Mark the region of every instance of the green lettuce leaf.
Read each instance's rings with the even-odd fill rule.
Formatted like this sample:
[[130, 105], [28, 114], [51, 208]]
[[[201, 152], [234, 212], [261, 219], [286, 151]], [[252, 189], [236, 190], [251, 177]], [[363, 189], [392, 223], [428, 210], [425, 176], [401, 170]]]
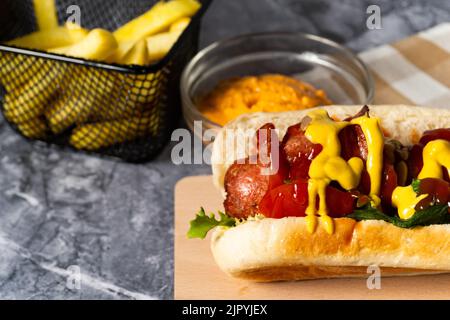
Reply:
[[450, 215], [448, 212], [448, 205], [436, 205], [420, 211], [417, 211], [410, 219], [404, 220], [396, 216], [389, 216], [369, 205], [363, 208], [356, 210], [351, 214], [347, 216], [358, 221], [365, 220], [382, 220], [393, 224], [398, 227], [405, 228], [412, 228], [418, 226], [426, 226], [436, 224], [445, 224], [450, 223]]
[[414, 179], [412, 182], [412, 187], [414, 191], [416, 194], [420, 194], [420, 185], [421, 181], [418, 179]]
[[187, 234], [188, 238], [197, 238], [204, 239], [209, 231], [216, 227], [220, 226], [227, 227], [234, 227], [236, 224], [236, 219], [232, 218], [221, 212], [219, 212], [219, 216], [220, 220], [217, 220], [214, 214], [212, 212], [208, 217], [206, 214], [204, 208], [201, 208], [197, 215], [195, 219], [190, 222], [190, 228]]

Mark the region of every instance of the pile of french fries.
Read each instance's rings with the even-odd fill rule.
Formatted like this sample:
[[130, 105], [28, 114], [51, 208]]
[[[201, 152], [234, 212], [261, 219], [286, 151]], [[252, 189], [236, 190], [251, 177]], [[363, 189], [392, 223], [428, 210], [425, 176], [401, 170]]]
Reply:
[[[6, 118], [15, 124], [25, 136], [35, 139], [45, 138], [49, 133], [59, 134], [74, 126], [70, 140], [71, 144], [78, 149], [95, 150], [157, 132], [155, 121], [148, 112], [157, 99], [159, 82], [164, 80], [161, 73], [138, 75], [118, 75], [112, 76], [106, 71], [96, 71], [83, 67], [58, 68], [55, 62], [48, 60], [44, 66], [32, 73], [30, 78], [20, 82], [7, 78], [11, 71], [6, 68], [0, 68], [0, 80], [8, 92], [4, 98], [4, 113]], [[33, 0], [38, 31], [10, 41], [8, 45], [45, 51], [78, 58], [129, 65], [147, 65], [162, 59], [169, 51], [189, 24], [193, 15], [200, 9], [200, 3], [195, 0], [173, 0], [157, 3], [147, 12], [112, 32], [102, 29], [87, 30], [73, 23], [67, 23], [62, 26], [58, 25], [55, 0]], [[120, 107], [111, 108], [103, 104], [113, 97]], [[31, 69], [34, 65], [28, 60], [20, 55], [24, 68], [28, 63]], [[99, 85], [94, 92], [89, 92], [89, 86], [93, 83]], [[4, 56], [0, 56], [0, 64], [4, 66]]]

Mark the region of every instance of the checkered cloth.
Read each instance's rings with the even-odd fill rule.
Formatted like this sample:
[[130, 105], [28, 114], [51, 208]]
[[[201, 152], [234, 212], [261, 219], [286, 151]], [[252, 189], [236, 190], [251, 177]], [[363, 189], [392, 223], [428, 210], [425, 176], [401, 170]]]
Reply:
[[361, 53], [360, 57], [370, 68], [374, 77], [376, 86], [374, 104], [408, 104], [444, 108], [450, 108], [450, 23], [445, 23], [390, 45], [386, 45]]

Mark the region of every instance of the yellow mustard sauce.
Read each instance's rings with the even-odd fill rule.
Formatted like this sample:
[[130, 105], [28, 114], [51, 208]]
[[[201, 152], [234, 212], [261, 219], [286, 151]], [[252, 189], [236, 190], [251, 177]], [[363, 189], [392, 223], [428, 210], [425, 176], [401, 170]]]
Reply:
[[398, 208], [398, 214], [401, 219], [408, 219], [412, 217], [415, 213], [415, 207], [420, 201], [429, 195], [425, 194], [418, 196], [411, 185], [410, 186], [400, 187], [396, 187], [393, 192], [392, 197], [392, 203], [394, 207]]
[[287, 76], [275, 74], [267, 74], [259, 76], [250, 76], [230, 79], [222, 82], [212, 91], [198, 101], [198, 109], [206, 118], [222, 126], [239, 116], [246, 113], [261, 112], [270, 112], [289, 111], [307, 109], [312, 107], [329, 105], [332, 103], [323, 90], [318, 90], [309, 84]]
[[[450, 175], [450, 142], [440, 139], [438, 140], [430, 141], [425, 147], [423, 151], [423, 167], [417, 179], [433, 178], [442, 179], [443, 177], [442, 167], [446, 168]], [[417, 195], [411, 186], [405, 187], [397, 187], [394, 191], [392, 197], [392, 202], [395, 208], [397, 206], [399, 218], [408, 219], [412, 217], [416, 211], [415, 208], [418, 203], [428, 195]]]
[[[366, 166], [371, 178], [371, 196], [378, 200], [379, 197], [382, 170], [384, 137], [377, 118], [370, 118], [366, 115], [355, 119], [351, 122], [333, 121], [325, 110], [316, 110], [309, 113], [311, 120], [305, 132], [306, 136], [311, 142], [322, 145], [322, 150], [319, 154], [311, 163], [309, 174], [310, 178], [308, 182], [308, 206], [306, 210], [306, 220], [308, 231], [313, 233], [317, 226], [317, 214], [319, 215], [326, 231], [331, 235], [334, 231], [334, 220], [328, 216], [328, 210], [326, 204], [326, 189], [331, 181], [337, 181], [344, 189], [349, 190], [356, 188], [359, 184], [364, 164], [360, 158], [356, 157], [350, 159], [346, 161], [340, 156], [341, 150], [341, 146], [338, 135], [341, 130], [352, 123], [360, 125], [366, 138], [368, 146], [368, 160]], [[319, 210], [316, 209], [317, 197], [319, 197]]]
[[384, 136], [378, 118], [370, 118], [366, 115], [352, 120], [352, 124], [356, 124], [360, 125], [366, 139], [368, 149], [368, 153], [366, 166], [370, 179], [371, 186], [370, 187], [370, 197], [374, 206], [376, 207], [380, 205], [381, 200], [378, 195], [380, 194], [382, 177], [383, 163]]
[[443, 140], [435, 140], [429, 142], [425, 147], [423, 151], [423, 161], [424, 165], [418, 177], [420, 179], [429, 178], [433, 178], [442, 179], [443, 177], [442, 167], [446, 168], [450, 175], [450, 142]]

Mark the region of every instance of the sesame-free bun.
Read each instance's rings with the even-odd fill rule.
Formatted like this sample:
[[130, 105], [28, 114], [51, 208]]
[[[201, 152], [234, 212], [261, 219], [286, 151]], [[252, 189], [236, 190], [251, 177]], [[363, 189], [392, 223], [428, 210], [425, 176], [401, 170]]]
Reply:
[[[335, 219], [335, 232], [331, 235], [326, 232], [320, 223], [315, 233], [311, 234], [307, 230], [304, 218], [289, 217], [281, 219], [252, 219], [230, 229], [218, 228], [214, 231], [211, 243], [211, 247], [215, 260], [221, 269], [232, 276], [257, 281], [273, 281], [344, 277], [367, 276], [367, 267], [373, 265], [382, 267], [382, 275], [405, 275], [443, 272], [450, 271], [450, 225], [435, 225], [404, 230], [384, 221], [357, 221], [346, 218]], [[417, 142], [424, 131], [439, 128], [450, 128], [450, 110], [415, 107], [402, 105], [370, 106], [370, 115], [380, 118], [383, 129], [388, 136], [407, 145]], [[236, 160], [232, 154], [223, 150], [227, 129], [256, 130], [269, 121], [279, 130], [281, 140], [288, 127], [301, 121], [312, 109], [299, 111], [278, 113], [258, 113], [243, 115], [225, 126], [216, 138], [213, 149], [212, 162], [214, 184], [225, 194], [223, 186], [225, 173], [230, 165]], [[332, 117], [343, 119], [357, 113], [363, 106], [328, 106], [327, 110]], [[236, 140], [237, 145], [245, 142]]]
[[216, 262], [222, 270], [232, 276], [257, 281], [273, 281], [344, 277], [367, 276], [367, 266], [377, 265], [383, 268], [382, 276], [420, 274], [450, 270], [450, 225], [436, 225], [411, 229], [403, 229], [382, 221], [357, 221], [346, 218], [335, 219], [335, 231], [332, 235], [328, 234], [320, 224], [313, 235], [307, 231], [305, 218], [290, 217], [281, 219], [265, 219], [246, 222], [233, 228], [215, 230], [210, 244]]

